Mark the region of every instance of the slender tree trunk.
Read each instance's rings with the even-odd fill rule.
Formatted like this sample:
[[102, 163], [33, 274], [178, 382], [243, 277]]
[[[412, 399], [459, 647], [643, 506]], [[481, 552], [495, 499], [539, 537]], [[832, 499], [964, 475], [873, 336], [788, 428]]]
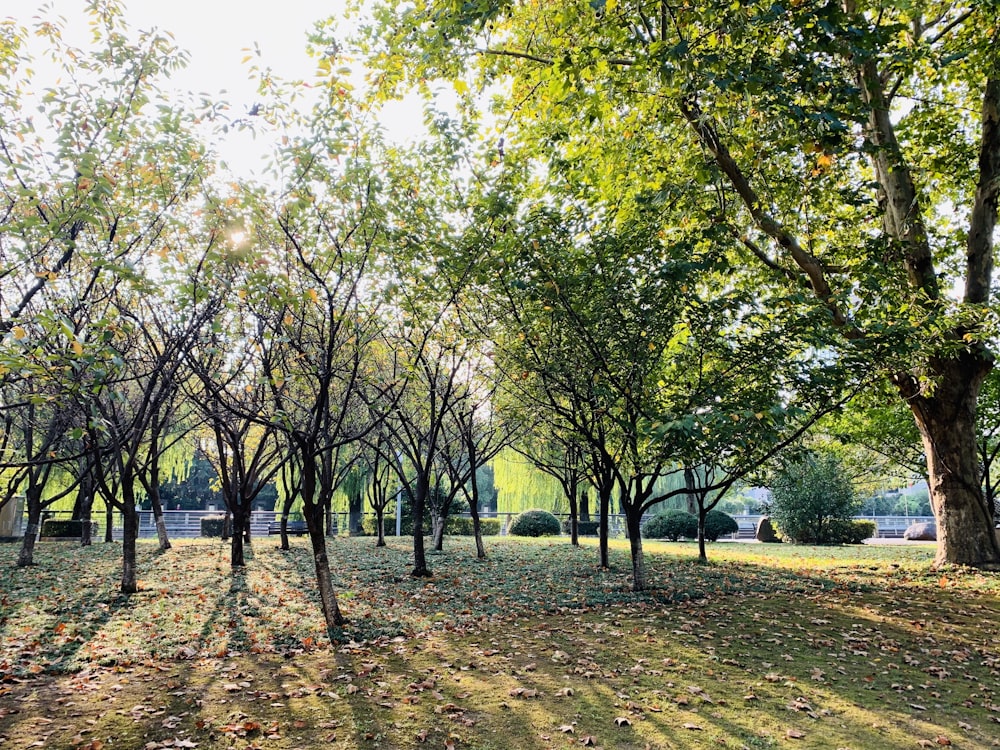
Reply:
[[487, 558], [482, 532], [479, 510], [479, 494], [475, 482], [473, 482], [472, 491], [469, 504], [470, 508], [470, 513], [473, 523], [473, 529], [477, 553], [477, 559], [483, 559]]
[[171, 546], [165, 522], [162, 504], [160, 498], [158, 483], [155, 481], [151, 481], [147, 489], [154, 517], [159, 545], [159, 550], [164, 551], [169, 550]]
[[[301, 489], [304, 515], [313, 553], [315, 570], [322, 608], [328, 635], [332, 641], [336, 639], [337, 631], [346, 623], [340, 611], [331, 576], [324, 532], [323, 505], [315, 503], [317, 465], [315, 456], [303, 449], [302, 462], [302, 482]], [[308, 442], [303, 448], [308, 449]]]
[[36, 540], [40, 531], [41, 513], [42, 509], [41, 498], [41, 486], [30, 485], [26, 492], [26, 503], [28, 514], [27, 524], [16, 564], [17, 567], [26, 567], [34, 565], [33, 554]]
[[589, 494], [587, 490], [583, 490], [580, 495], [580, 506], [579, 517], [582, 522], [588, 522], [592, 521], [590, 517]]
[[575, 486], [571, 486], [569, 494], [567, 492], [570, 508], [570, 515], [569, 522], [571, 541], [572, 546], [579, 546], [578, 502]]
[[702, 502], [695, 503], [697, 507], [698, 527], [698, 532], [699, 562], [703, 562], [707, 563], [707, 557], [705, 531], [705, 521], [707, 512]]
[[79, 519], [81, 523], [81, 547], [91, 546], [93, 533], [92, 520], [92, 514], [95, 488], [91, 473], [88, 469], [81, 477], [76, 504]]
[[113, 543], [114, 507], [110, 499], [104, 497], [105, 509], [105, 524], [104, 543]]
[[380, 506], [376, 506], [375, 511], [376, 516], [377, 538], [376, 547], [386, 547], [384, 529], [384, 508]]
[[647, 587], [647, 579], [641, 535], [641, 511], [638, 506], [629, 506], [625, 508], [626, 522], [629, 537], [633, 574], [633, 591], [638, 592], [645, 591]]
[[231, 568], [241, 568], [245, 567], [245, 561], [244, 538], [243, 528], [246, 522], [245, 516], [246, 512], [244, 508], [237, 506], [232, 516], [234, 528], [234, 532], [231, 537]]
[[226, 541], [230, 539], [234, 532], [233, 516], [231, 511], [227, 508], [224, 515], [222, 530], [222, 541]]
[[609, 535], [610, 489], [602, 489], [599, 490], [599, 543], [600, 567], [606, 569], [610, 568], [608, 539]]
[[280, 521], [280, 549], [284, 551], [289, 551], [290, 547], [287, 531], [287, 523], [293, 501], [293, 497], [289, 496], [284, 499], [281, 512]]
[[134, 491], [126, 478], [123, 477], [122, 490], [123, 534], [121, 590], [123, 594], [132, 594], [138, 592], [137, 579], [136, 544], [138, 533], [138, 517], [136, 510]]
[[699, 515], [699, 506], [696, 492], [696, 488], [694, 472], [691, 467], [685, 466], [683, 472], [685, 487], [687, 491], [685, 496], [687, 505], [687, 511], [693, 515]]
[[443, 514], [435, 513], [433, 517], [433, 549], [439, 552], [443, 550], [443, 540], [446, 523], [446, 518]]
[[991, 568], [1000, 567], [1000, 550], [993, 527], [993, 514], [983, 494], [976, 448], [976, 401], [990, 364], [971, 352], [963, 352], [953, 359], [931, 361], [931, 368], [937, 376], [933, 395], [923, 397], [907, 379], [899, 387], [910, 406], [921, 434], [927, 460], [931, 502], [937, 522], [937, 551], [935, 565], [960, 564]]
[[432, 573], [427, 565], [424, 544], [424, 513], [426, 502], [429, 492], [429, 478], [422, 474], [418, 476], [416, 490], [412, 508], [413, 516], [414, 569], [410, 572], [412, 577], [431, 577]]

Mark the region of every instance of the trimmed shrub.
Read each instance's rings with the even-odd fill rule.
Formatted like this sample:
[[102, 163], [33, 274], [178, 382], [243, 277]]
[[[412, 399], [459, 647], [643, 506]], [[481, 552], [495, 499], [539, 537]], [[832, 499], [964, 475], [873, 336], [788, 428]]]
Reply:
[[[62, 538], [79, 538], [82, 536], [83, 524], [82, 520], [47, 519], [42, 522], [40, 535], [43, 537]], [[91, 522], [91, 537], [98, 535], [98, 526], [97, 522]]]
[[715, 542], [721, 537], [736, 534], [739, 530], [739, 525], [733, 518], [724, 512], [713, 509], [707, 512], [705, 518], [705, 538], [710, 541]]
[[[470, 517], [452, 516], [447, 519], [445, 531], [446, 535], [469, 536], [474, 535], [473, 519]], [[495, 536], [499, 535], [501, 526], [499, 519], [489, 518], [480, 518], [480, 529], [483, 536]]]
[[658, 513], [646, 522], [641, 529], [644, 537], [652, 539], [668, 539], [675, 542], [682, 537], [693, 539], [697, 538], [698, 530], [698, 519], [694, 515], [682, 510], [674, 510], [663, 513]]
[[559, 535], [561, 530], [560, 522], [554, 515], [547, 511], [539, 509], [532, 509], [523, 512], [513, 518], [508, 528], [508, 534], [515, 536], [526, 536], [535, 537], [553, 535]]
[[206, 537], [222, 537], [225, 519], [225, 515], [215, 515], [211, 516], [206, 516], [202, 517], [200, 522], [201, 526], [201, 536]]
[[[599, 532], [599, 521], [578, 521], [578, 536], [598, 536]], [[567, 535], [571, 534], [570, 521], [567, 519], [561, 522], [562, 533]]]
[[[377, 534], [376, 523], [376, 517], [373, 515], [365, 515], [362, 520], [361, 531], [362, 535], [367, 536], [374, 536]], [[396, 522], [394, 510], [392, 514], [386, 513], [383, 519], [383, 536], [394, 536], [396, 531]], [[401, 532], [402, 536], [412, 536], [412, 520], [407, 514], [402, 517]], [[429, 525], [428, 520], [425, 516], [424, 527], [425, 525], [425, 533], [429, 533]]]
[[876, 521], [859, 519], [830, 519], [827, 523], [827, 538], [831, 544], [861, 544], [865, 540], [876, 535]]

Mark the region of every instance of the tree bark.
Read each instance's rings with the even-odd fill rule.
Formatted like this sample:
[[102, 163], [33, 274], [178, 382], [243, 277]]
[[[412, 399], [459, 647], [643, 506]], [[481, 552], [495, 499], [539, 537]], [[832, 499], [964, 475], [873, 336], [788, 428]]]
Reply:
[[579, 519], [584, 522], [591, 522], [590, 513], [589, 494], [586, 490], [582, 490], [580, 498], [580, 502]]
[[136, 512], [135, 500], [131, 489], [123, 482], [122, 490], [123, 534], [121, 591], [124, 594], [132, 594], [137, 592], [136, 541], [138, 534], [138, 516]]
[[443, 550], [443, 539], [446, 522], [446, 517], [440, 514], [435, 514], [433, 517], [433, 549], [439, 552]]
[[386, 545], [384, 531], [384, 508], [376, 506], [375, 510], [377, 531], [377, 540], [376, 547], [385, 547]]
[[[705, 520], [707, 512], [703, 503], [696, 502], [696, 512], [698, 519], [698, 532], [697, 536], [698, 540], [699, 557], [698, 558], [699, 562], [707, 563], [707, 556], [705, 532]], [[690, 469], [685, 469], [685, 476], [687, 479], [687, 473]], [[689, 490], [693, 484], [693, 480], [692, 485], [688, 485]], [[688, 495], [690, 501], [691, 495]]]
[[323, 511], [321, 506], [309, 504], [303, 508], [312, 549], [319, 593], [328, 636], [334, 642], [338, 632], [346, 622], [340, 610], [334, 588], [330, 568], [323, 525]]
[[931, 503], [937, 522], [938, 545], [935, 565], [958, 564], [990, 568], [1000, 568], [1000, 552], [993, 526], [993, 515], [982, 490], [976, 444], [976, 404], [981, 387], [991, 365], [987, 358], [967, 350], [952, 358], [932, 360], [930, 364], [936, 378], [934, 390], [928, 395], [921, 393], [918, 382], [908, 376], [896, 378], [897, 385], [910, 406], [920, 431], [927, 459]]
[[42, 506], [41, 501], [41, 487], [29, 486], [26, 492], [26, 503], [28, 514], [27, 524], [16, 564], [17, 567], [26, 567], [34, 565], [33, 554], [35, 543], [39, 533]]
[[424, 513], [426, 501], [429, 491], [429, 480], [427, 476], [422, 475], [417, 477], [417, 485], [412, 509], [413, 513], [413, 533], [414, 567], [411, 573], [411, 577], [431, 577], [432, 573], [427, 565], [424, 544]]
[[633, 592], [639, 592], [645, 591], [647, 587], [646, 570], [641, 535], [641, 511], [638, 506], [631, 506], [627, 510], [626, 523], [629, 539], [633, 573]]
[[608, 540], [609, 532], [610, 488], [606, 489], [599, 489], [599, 542], [600, 568], [610, 569]]
[[160, 500], [158, 486], [151, 484], [148, 492], [155, 521], [160, 551], [165, 551], [170, 549], [171, 545], [166, 527], [162, 505]]

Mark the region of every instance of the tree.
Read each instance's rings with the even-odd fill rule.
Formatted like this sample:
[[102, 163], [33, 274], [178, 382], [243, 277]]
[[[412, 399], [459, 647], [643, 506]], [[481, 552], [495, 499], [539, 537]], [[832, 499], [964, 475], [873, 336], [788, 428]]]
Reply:
[[769, 512], [782, 534], [792, 540], [803, 543], [824, 544], [832, 541], [831, 522], [850, 519], [861, 503], [848, 476], [836, 455], [828, 451], [807, 451], [784, 461], [776, 473], [771, 485], [772, 497]]
[[715, 222], [743, 243], [742, 267], [756, 270], [760, 282], [796, 292], [795, 306], [776, 315], [822, 309], [843, 350], [855, 352], [886, 376], [910, 410], [921, 433], [938, 529], [937, 564], [998, 565], [1000, 552], [981, 487], [975, 436], [976, 399], [992, 364], [991, 283], [1000, 176], [1000, 37], [992, 2], [934, 2], [912, 7], [876, 0], [835, 4], [808, 0], [788, 7], [767, 2], [739, 4], [709, 0], [677, 7], [662, 0], [560, 4], [465, 3], [428, 0], [379, 10], [378, 36], [368, 37], [366, 51], [394, 61], [382, 80], [389, 87], [462, 75], [471, 56], [487, 81], [500, 83], [507, 93], [501, 116], [511, 118], [505, 146], [508, 159], [519, 145], [548, 170], [549, 185], [575, 185], [581, 202], [670, 205], [692, 181], [707, 188], [690, 201], [691, 220]]

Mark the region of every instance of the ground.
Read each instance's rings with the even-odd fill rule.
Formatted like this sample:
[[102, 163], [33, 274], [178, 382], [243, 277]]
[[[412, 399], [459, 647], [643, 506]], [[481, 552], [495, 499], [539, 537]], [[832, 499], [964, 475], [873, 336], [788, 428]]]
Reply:
[[710, 565], [697, 565], [695, 545], [649, 543], [651, 593], [630, 594], [626, 549], [613, 549], [613, 571], [599, 570], [595, 546], [574, 549], [566, 540], [490, 540], [488, 561], [476, 561], [470, 540], [447, 539], [445, 553], [431, 556], [432, 580], [410, 579], [411, 556], [402, 542], [377, 551], [372, 540], [340, 538], [329, 543], [342, 607], [351, 624], [331, 648], [312, 591], [312, 560], [304, 539], [283, 554], [272, 539], [255, 539], [245, 572], [230, 572], [225, 545], [207, 541], [182, 542], [163, 554], [141, 543], [141, 592], [127, 599], [116, 595], [119, 546], [102, 544], [82, 550], [67, 542], [42, 543], [33, 569], [15, 569], [16, 546], [0, 544], [0, 749], [12, 748], [373, 748], [827, 748], [1000, 747], [1000, 577], [965, 569], [931, 572], [933, 548], [889, 546], [822, 549], [721, 543], [710, 546]]

